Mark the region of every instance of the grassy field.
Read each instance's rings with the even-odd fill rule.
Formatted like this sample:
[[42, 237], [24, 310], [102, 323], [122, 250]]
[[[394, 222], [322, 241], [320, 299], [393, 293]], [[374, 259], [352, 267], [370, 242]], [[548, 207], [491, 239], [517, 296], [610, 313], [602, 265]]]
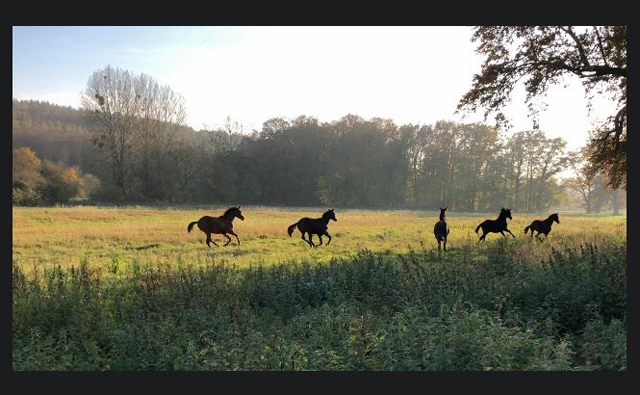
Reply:
[[485, 243], [477, 244], [476, 225], [496, 215], [448, 213], [451, 230], [447, 254], [438, 253], [432, 231], [438, 212], [354, 210], [336, 210], [337, 222], [330, 223], [331, 245], [311, 249], [296, 233], [289, 239], [285, 228], [304, 216], [319, 218], [323, 209], [242, 207], [246, 220], [233, 222], [243, 245], [208, 248], [199, 229], [187, 234], [186, 225], [204, 215], [220, 215], [225, 209], [178, 209], [69, 207], [65, 208], [13, 208], [13, 366], [15, 370], [614, 370], [626, 369], [626, 217], [562, 213], [547, 242], [536, 242], [523, 234], [523, 228], [540, 215], [526, 215], [515, 212], [509, 226], [517, 239], [490, 233]]
[[[348, 257], [361, 248], [376, 252], [401, 253], [438, 247], [432, 232], [439, 212], [405, 211], [337, 210], [337, 221], [329, 223], [329, 232], [333, 238], [331, 245], [313, 249], [300, 239], [300, 233], [296, 230], [292, 238], [287, 236], [286, 227], [305, 216], [316, 218], [321, 216], [323, 209], [244, 207], [245, 221], [234, 220], [234, 228], [241, 240], [241, 247], [236, 246], [235, 240], [227, 247], [206, 247], [204, 234], [196, 228], [187, 234], [187, 224], [205, 215], [221, 215], [225, 208], [216, 208], [208, 210], [193, 210], [134, 208], [69, 207], [65, 208], [13, 208], [13, 260], [24, 267], [60, 265], [66, 267], [85, 261], [99, 267], [108, 267], [112, 262], [173, 263], [179, 260], [190, 262], [224, 262], [242, 267], [259, 263], [265, 265], [293, 260], [304, 260], [312, 262], [326, 262], [333, 257]], [[525, 215], [514, 212], [509, 228], [518, 238], [512, 241], [518, 246], [516, 253], [529, 256], [548, 257], [552, 248], [575, 248], [570, 241], [577, 239], [587, 242], [598, 242], [604, 238], [626, 240], [626, 216], [583, 217], [574, 213], [560, 214], [561, 224], [554, 224], [548, 243], [533, 243], [522, 231], [534, 219], [547, 218], [541, 215]], [[460, 214], [452, 212], [447, 216], [451, 231], [448, 243], [449, 251], [453, 253], [476, 242], [479, 236], [473, 232], [475, 227], [485, 219], [495, 219], [498, 215], [478, 214]], [[490, 242], [503, 237], [498, 234], [491, 234], [486, 238]], [[220, 244], [227, 241], [222, 235], [212, 237]]]

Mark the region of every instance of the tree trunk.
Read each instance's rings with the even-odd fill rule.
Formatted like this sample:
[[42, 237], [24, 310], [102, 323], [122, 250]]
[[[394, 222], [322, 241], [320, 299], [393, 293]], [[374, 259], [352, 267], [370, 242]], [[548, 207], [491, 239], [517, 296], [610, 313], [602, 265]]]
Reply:
[[613, 215], [616, 216], [620, 215], [619, 212], [619, 202], [618, 191], [619, 190], [615, 189], [612, 194], [612, 201]]

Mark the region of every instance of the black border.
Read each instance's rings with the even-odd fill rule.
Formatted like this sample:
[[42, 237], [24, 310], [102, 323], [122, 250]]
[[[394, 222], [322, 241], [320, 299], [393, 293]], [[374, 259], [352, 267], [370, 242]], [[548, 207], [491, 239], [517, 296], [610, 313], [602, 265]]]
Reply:
[[[630, 81], [637, 86], [638, 74], [634, 67], [638, 60], [638, 28], [631, 23], [632, 8], [613, 4], [609, 10], [602, 8], [608, 4], [570, 3], [552, 3], [484, 2], [467, 5], [460, 3], [437, 2], [405, 4], [368, 3], [363, 5], [294, 2], [280, 8], [268, 2], [258, 4], [236, 3], [232, 6], [217, 2], [208, 4], [204, 10], [201, 5], [158, 3], [134, 6], [105, 3], [84, 3], [65, 5], [50, 2], [44, 5], [30, 4], [11, 5], [11, 22], [3, 31], [5, 48], [12, 48], [12, 26], [27, 25], [71, 26], [92, 25], [96, 26], [229, 25], [271, 25], [294, 26], [302, 25], [351, 26], [392, 25], [491, 25], [495, 24], [548, 25], [563, 23], [578, 25], [596, 25], [624, 24], [629, 26]], [[493, 392], [530, 390], [541, 391], [617, 391], [631, 384], [631, 379], [639, 373], [638, 350], [638, 285], [639, 271], [637, 267], [638, 247], [634, 242], [629, 244], [627, 269], [628, 343], [627, 372], [369, 372], [364, 373], [350, 372], [221, 372], [203, 373], [181, 372], [126, 373], [68, 372], [11, 372], [11, 257], [3, 265], [4, 297], [1, 302], [3, 318], [2, 369], [16, 392], [35, 387], [49, 391], [57, 385], [63, 390], [94, 391], [96, 382], [101, 384], [100, 389], [121, 391], [135, 388], [149, 391], [159, 389], [188, 392], [251, 389], [265, 391], [269, 383], [278, 391], [291, 388], [297, 391], [309, 391], [309, 381], [313, 381], [316, 390], [343, 389], [348, 382], [350, 390], [377, 389], [383, 391], [407, 391], [413, 388], [423, 391], [447, 391], [464, 389], [472, 393], [484, 388]], [[4, 161], [7, 170], [11, 167], [11, 94], [7, 94], [6, 128], [2, 136], [6, 139]], [[635, 202], [637, 183], [634, 171], [629, 171], [628, 203]], [[638, 102], [631, 92], [629, 103], [632, 123], [638, 113]], [[9, 215], [3, 240], [9, 246], [12, 211], [4, 210]], [[628, 204], [628, 224], [636, 223], [636, 213], [632, 204]], [[629, 151], [628, 169], [638, 169], [638, 159]], [[12, 72], [12, 57], [6, 56], [3, 64], [6, 75]], [[637, 239], [637, 230], [628, 226], [628, 239]], [[6, 207], [11, 207], [10, 187], [4, 193]], [[637, 141], [636, 133], [630, 133], [629, 140]], [[11, 83], [6, 79], [6, 90], [11, 90]]]

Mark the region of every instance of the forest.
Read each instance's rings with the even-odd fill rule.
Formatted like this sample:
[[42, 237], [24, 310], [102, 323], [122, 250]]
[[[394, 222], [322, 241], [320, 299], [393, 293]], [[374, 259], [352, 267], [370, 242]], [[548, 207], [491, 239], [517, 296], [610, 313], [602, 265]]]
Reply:
[[[459, 123], [443, 120], [431, 125], [397, 124], [391, 119], [374, 118], [368, 119], [350, 113], [332, 122], [321, 122], [314, 116], [300, 116], [294, 119], [272, 118], [263, 123], [261, 130], [247, 130], [243, 125], [228, 118], [224, 126], [196, 131], [177, 118], [129, 135], [119, 151], [119, 169], [97, 130], [99, 120], [89, 115], [89, 110], [55, 105], [47, 102], [13, 99], [13, 205], [46, 205], [79, 201], [120, 204], [256, 204], [280, 206], [321, 206], [430, 209], [441, 206], [464, 212], [493, 211], [505, 206], [521, 212], [543, 212], [553, 207], [583, 209], [588, 213], [611, 209], [616, 213], [624, 207], [626, 193], [606, 187], [603, 173], [591, 174], [582, 151], [568, 151], [562, 138], [548, 138], [540, 129], [506, 133], [483, 123]], [[569, 177], [559, 178], [559, 173], [568, 169]]]

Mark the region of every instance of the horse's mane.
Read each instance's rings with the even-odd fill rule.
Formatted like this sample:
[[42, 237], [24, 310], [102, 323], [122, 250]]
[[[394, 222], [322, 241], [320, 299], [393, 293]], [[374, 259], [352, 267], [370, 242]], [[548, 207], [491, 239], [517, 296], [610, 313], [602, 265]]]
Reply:
[[323, 219], [329, 217], [331, 212], [331, 210], [328, 210], [324, 213], [323, 213], [322, 217]]
[[236, 210], [237, 210], [237, 207], [231, 207], [227, 209], [222, 216], [224, 216], [231, 212], [231, 211]]

